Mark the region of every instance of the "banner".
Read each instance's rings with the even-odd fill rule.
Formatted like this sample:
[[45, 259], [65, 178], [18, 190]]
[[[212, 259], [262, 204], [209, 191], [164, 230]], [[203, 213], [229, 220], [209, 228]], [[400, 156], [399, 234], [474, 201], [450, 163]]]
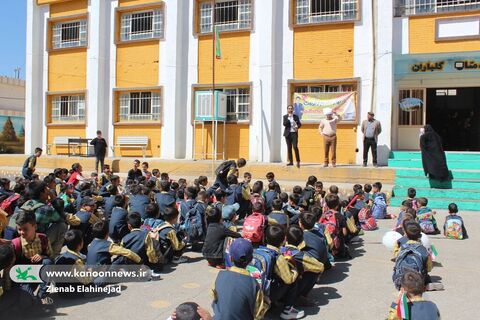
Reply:
[[325, 118], [324, 111], [326, 109], [330, 109], [343, 117], [341, 121], [356, 122], [356, 92], [326, 92], [324, 93], [294, 93], [294, 112], [301, 120], [306, 121], [319, 122], [320, 120]]

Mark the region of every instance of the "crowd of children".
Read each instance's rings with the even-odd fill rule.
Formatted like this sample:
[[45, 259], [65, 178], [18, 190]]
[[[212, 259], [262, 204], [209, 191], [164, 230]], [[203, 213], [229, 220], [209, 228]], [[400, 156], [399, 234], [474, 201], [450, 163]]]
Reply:
[[[387, 213], [387, 198], [380, 183], [353, 186], [353, 195], [341, 202], [338, 187], [332, 185], [327, 192], [315, 176], [309, 176], [305, 187], [295, 186], [291, 194], [282, 192], [272, 171], [266, 174], [267, 186], [260, 180], [252, 183], [249, 172], [243, 173], [243, 181], [239, 181], [239, 169], [246, 165], [245, 159], [223, 162], [215, 172], [216, 180], [208, 190], [208, 177], [201, 176], [189, 185], [185, 179], [171, 180], [168, 174], [156, 169], [149, 171], [148, 163], [135, 160], [124, 184], [104, 165], [102, 174], [84, 177], [80, 163], [73, 164], [70, 170], [59, 168], [41, 180], [34, 173], [34, 161], [41, 153], [40, 149], [34, 158], [27, 159], [22, 178], [16, 178], [11, 189], [11, 180], [0, 178], [0, 207], [4, 222], [0, 227], [0, 269], [7, 270], [15, 264], [40, 265], [70, 265], [80, 268], [92, 266], [141, 264], [150, 267], [152, 278], [159, 277], [164, 264], [188, 262], [184, 250], [201, 251], [209, 266], [224, 270], [219, 272], [212, 294], [215, 319], [261, 319], [269, 309], [280, 308], [282, 319], [300, 319], [305, 313], [297, 307], [312, 305], [308, 295], [323, 273], [334, 266], [335, 259], [351, 259], [351, 241], [362, 232], [376, 229], [376, 219], [391, 218]], [[403, 235], [395, 248], [396, 260], [393, 278], [395, 286], [406, 300], [412, 314], [437, 310], [430, 303], [427, 309], [418, 306], [423, 288], [437, 289], [428, 276], [432, 265], [429, 251], [419, 241], [422, 233], [438, 233], [437, 224], [425, 198], [415, 198], [414, 190], [408, 190], [411, 199], [404, 201], [395, 229]], [[53, 299], [47, 292], [47, 283], [11, 283], [4, 272], [0, 295], [0, 312], [52, 313]], [[465, 239], [467, 234], [456, 205], [451, 204], [443, 232], [448, 238]], [[190, 303], [176, 309], [176, 313], [204, 314], [207, 319], [208, 312]], [[81, 278], [82, 285], [104, 286], [108, 284], [98, 279]]]

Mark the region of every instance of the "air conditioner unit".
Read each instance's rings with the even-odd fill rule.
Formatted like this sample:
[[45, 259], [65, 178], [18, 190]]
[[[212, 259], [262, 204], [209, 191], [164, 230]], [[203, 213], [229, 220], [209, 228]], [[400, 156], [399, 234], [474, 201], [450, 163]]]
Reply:
[[212, 91], [197, 91], [195, 94], [195, 120], [200, 121], [226, 121], [227, 115], [227, 95], [220, 91], [215, 91], [215, 105], [212, 111]]

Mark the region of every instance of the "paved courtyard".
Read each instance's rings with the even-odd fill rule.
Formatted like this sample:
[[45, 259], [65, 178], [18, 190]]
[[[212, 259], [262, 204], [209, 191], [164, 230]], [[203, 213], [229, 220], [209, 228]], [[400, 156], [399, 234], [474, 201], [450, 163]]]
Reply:
[[[327, 271], [322, 278], [321, 284], [313, 289], [311, 296], [316, 302], [316, 307], [306, 308], [306, 319], [385, 319], [390, 304], [395, 298], [395, 291], [391, 281], [391, 275], [393, 264], [390, 260], [391, 254], [381, 243], [382, 235], [391, 228], [392, 221], [381, 221], [379, 230], [365, 234], [352, 250], [354, 259], [346, 261], [337, 262], [332, 270]], [[209, 293], [218, 271], [209, 267], [199, 254], [190, 252], [186, 254], [190, 259], [189, 263], [180, 265], [174, 268], [167, 268], [160, 281], [144, 283], [127, 283], [121, 294], [78, 300], [57, 300], [59, 307], [56, 319], [140, 319], [151, 320], [166, 319], [178, 304], [188, 301], [194, 301], [210, 309], [211, 298]], [[441, 281], [445, 287], [445, 291], [427, 293], [426, 296], [438, 305], [443, 319], [473, 319], [476, 313], [475, 301], [480, 295], [480, 274], [478, 249], [480, 230], [480, 214], [472, 212], [463, 212], [463, 216], [471, 239], [463, 241], [446, 240], [441, 236], [430, 237], [440, 255], [432, 273], [434, 280]], [[445, 212], [438, 212], [437, 217], [439, 222], [443, 223]], [[268, 313], [269, 319], [278, 319], [278, 313]]]

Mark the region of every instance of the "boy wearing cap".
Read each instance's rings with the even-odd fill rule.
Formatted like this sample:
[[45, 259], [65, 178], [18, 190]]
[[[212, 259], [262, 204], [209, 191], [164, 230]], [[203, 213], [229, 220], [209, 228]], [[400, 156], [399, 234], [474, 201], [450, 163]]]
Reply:
[[236, 213], [239, 209], [240, 207], [238, 203], [236, 203], [232, 205], [223, 205], [221, 209], [222, 211], [222, 215], [223, 225], [227, 228], [232, 231], [237, 232], [237, 227], [235, 223], [237, 219], [237, 217]]
[[268, 309], [268, 305], [264, 300], [263, 293], [256, 280], [252, 278], [246, 268], [253, 258], [253, 248], [251, 243], [247, 239], [239, 238], [234, 241], [230, 248], [230, 255], [234, 265], [227, 271], [221, 271], [217, 276], [213, 293], [214, 299], [212, 305], [215, 314], [215, 318], [222, 319], [262, 319]]
[[319, 130], [320, 134], [323, 136], [325, 157], [324, 162], [324, 167], [328, 167], [329, 161], [329, 153], [331, 148], [332, 154], [332, 166], [335, 167], [336, 165], [336, 153], [337, 135], [336, 137], [337, 123], [342, 120], [341, 116], [336, 114], [332, 109], [327, 108], [323, 110], [326, 117], [320, 121]]
[[96, 207], [96, 203], [94, 199], [88, 196], [82, 197], [81, 205], [81, 209], [75, 215], [67, 214], [67, 222], [71, 227], [71, 229], [77, 229], [82, 231], [83, 237], [83, 247], [81, 251], [82, 254], [86, 254], [88, 246], [93, 239], [91, 231], [93, 224], [101, 220], [94, 212]]
[[361, 130], [364, 136], [363, 143], [363, 166], [366, 167], [368, 162], [368, 152], [371, 147], [373, 160], [373, 165], [377, 168], [377, 148], [378, 136], [382, 131], [380, 122], [374, 118], [374, 112], [368, 112], [368, 116], [367, 120], [364, 120], [361, 127]]

